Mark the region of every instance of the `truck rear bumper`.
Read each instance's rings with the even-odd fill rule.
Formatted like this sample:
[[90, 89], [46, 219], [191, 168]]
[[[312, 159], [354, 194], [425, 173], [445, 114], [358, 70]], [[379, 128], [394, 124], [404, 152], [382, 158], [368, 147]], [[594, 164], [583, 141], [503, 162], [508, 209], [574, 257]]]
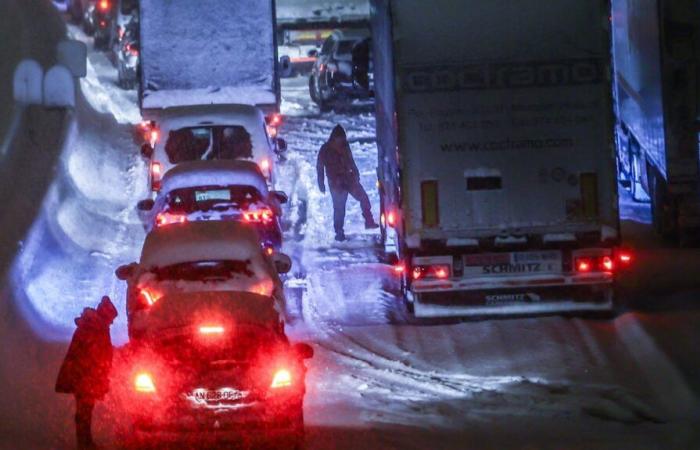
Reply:
[[417, 317], [482, 316], [599, 311], [611, 311], [613, 307], [613, 275], [604, 273], [585, 275], [560, 275], [494, 278], [492, 277], [414, 283], [411, 290], [414, 300], [414, 312]]

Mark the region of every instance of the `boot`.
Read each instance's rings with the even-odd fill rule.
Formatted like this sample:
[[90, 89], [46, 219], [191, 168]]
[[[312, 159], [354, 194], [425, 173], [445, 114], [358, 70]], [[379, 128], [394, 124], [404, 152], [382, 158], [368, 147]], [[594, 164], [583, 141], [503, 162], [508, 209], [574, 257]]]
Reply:
[[346, 240], [346, 237], [343, 231], [339, 231], [341, 232], [336, 232], [335, 239], [336, 241], [341, 242]]

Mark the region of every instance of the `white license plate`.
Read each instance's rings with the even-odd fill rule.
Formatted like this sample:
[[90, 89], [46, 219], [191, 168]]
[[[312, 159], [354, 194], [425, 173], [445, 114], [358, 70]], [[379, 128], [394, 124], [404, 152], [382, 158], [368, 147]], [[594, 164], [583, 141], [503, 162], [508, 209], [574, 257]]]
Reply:
[[211, 403], [220, 403], [235, 402], [244, 399], [249, 395], [249, 391], [245, 391], [232, 388], [224, 388], [213, 390], [199, 388], [201, 389], [196, 389], [186, 394], [186, 397], [193, 402], [198, 404]]
[[469, 276], [496, 275], [510, 276], [517, 275], [552, 273], [560, 273], [562, 270], [562, 259], [561, 252], [557, 250], [549, 250], [547, 251], [536, 251], [475, 254], [466, 255], [463, 257], [464, 269], [464, 274]]

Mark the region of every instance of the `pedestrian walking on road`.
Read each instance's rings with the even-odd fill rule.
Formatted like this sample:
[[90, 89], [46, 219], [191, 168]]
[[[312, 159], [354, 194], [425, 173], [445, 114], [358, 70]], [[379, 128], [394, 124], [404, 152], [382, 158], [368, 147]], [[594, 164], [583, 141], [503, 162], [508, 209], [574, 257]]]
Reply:
[[96, 449], [92, 436], [91, 426], [93, 409], [96, 401], [102, 400], [109, 390], [109, 378], [112, 362], [113, 350], [110, 334], [110, 327], [118, 314], [116, 309], [109, 297], [103, 296], [97, 308], [85, 308], [80, 316], [74, 320], [77, 327], [58, 375], [55, 390], [59, 393], [69, 393], [74, 395], [76, 400], [75, 420], [78, 449]]
[[366, 229], [378, 228], [378, 224], [374, 220], [371, 213], [371, 207], [369, 199], [364, 189], [360, 183], [360, 176], [348, 143], [345, 131], [341, 125], [336, 125], [333, 129], [329, 139], [320, 149], [317, 160], [317, 174], [319, 190], [325, 194], [325, 176], [327, 176], [333, 204], [335, 240], [340, 241], [345, 240], [344, 227], [345, 210], [348, 194], [358, 201], [361, 207]]

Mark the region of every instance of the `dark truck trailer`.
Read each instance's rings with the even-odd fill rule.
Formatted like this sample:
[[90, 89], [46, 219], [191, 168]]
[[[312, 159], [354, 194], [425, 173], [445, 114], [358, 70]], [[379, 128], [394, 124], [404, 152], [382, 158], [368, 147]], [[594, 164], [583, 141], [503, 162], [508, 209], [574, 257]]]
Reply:
[[653, 224], [661, 235], [679, 237], [685, 242], [700, 230], [700, 183], [698, 135], [698, 60], [700, 53], [700, 4], [693, 0], [613, 0], [613, 19], [616, 109], [618, 120], [618, 155], [620, 175], [636, 200], [644, 200], [647, 196], [651, 199]]
[[383, 240], [387, 252], [397, 255], [406, 299], [417, 316], [480, 315], [572, 311], [609, 311], [612, 307], [614, 283], [618, 264], [616, 248], [620, 239], [617, 194], [611, 76], [610, 5], [606, 1], [554, 0], [543, 4], [522, 0], [463, 1], [375, 0], [372, 5], [379, 185]]

